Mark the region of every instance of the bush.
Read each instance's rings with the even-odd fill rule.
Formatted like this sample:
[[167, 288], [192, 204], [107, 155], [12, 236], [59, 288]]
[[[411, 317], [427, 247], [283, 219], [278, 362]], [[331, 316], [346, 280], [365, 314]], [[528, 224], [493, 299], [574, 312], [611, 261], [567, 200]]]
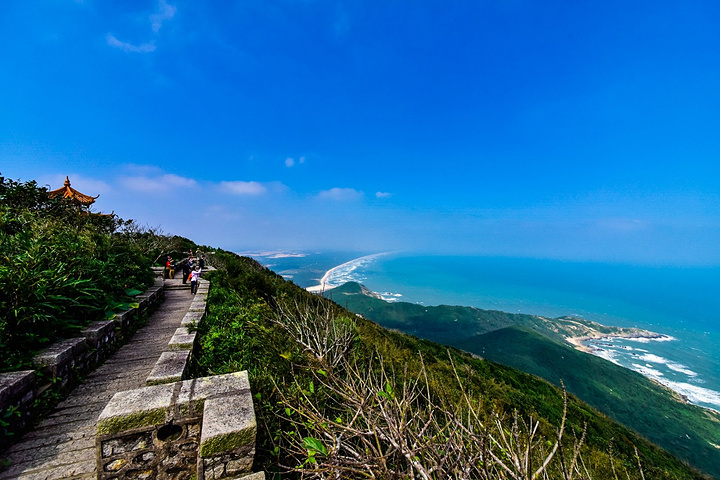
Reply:
[[92, 321], [103, 319], [128, 302], [127, 289], [143, 289], [151, 284], [153, 278], [149, 260], [136, 245], [124, 241], [118, 229], [124, 222], [115, 216], [101, 216], [57, 198], [50, 199], [45, 188], [38, 187], [34, 181], [22, 183], [0, 177], [0, 323], [0, 348], [3, 352], [0, 371], [11, 371], [30, 367], [33, 354], [56, 339], [71, 337]]

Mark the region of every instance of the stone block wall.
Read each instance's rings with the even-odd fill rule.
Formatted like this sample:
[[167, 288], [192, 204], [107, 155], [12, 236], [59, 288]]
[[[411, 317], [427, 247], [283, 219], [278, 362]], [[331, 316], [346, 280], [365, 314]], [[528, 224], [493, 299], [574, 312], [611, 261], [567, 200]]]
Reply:
[[163, 479], [229, 479], [264, 480], [264, 473], [250, 474], [255, 451], [256, 424], [252, 399], [246, 372], [182, 381], [185, 377], [195, 344], [196, 334], [190, 327], [199, 324], [205, 317], [210, 283], [202, 278], [189, 309], [146, 380], [146, 388], [117, 393], [99, 417], [96, 441], [98, 479], [142, 478]]
[[146, 380], [146, 386], [176, 382], [186, 378], [195, 344], [197, 334], [189, 327], [199, 324], [205, 317], [207, 306], [207, 297], [211, 282], [201, 279], [196, 293], [187, 312], [179, 324], [177, 329], [167, 345], [166, 350], [159, 358]]
[[[37, 412], [34, 402], [48, 390], [61, 391], [75, 382], [82, 375], [96, 368], [136, 330], [140, 317], [138, 309], [130, 309], [118, 314], [111, 320], [92, 323], [82, 331], [80, 337], [61, 341], [54, 343], [34, 357], [35, 370], [5, 373], [0, 374], [0, 416], [6, 424], [0, 430], [0, 451], [9, 446], [18, 435], [7, 435], [8, 432], [19, 433], [29, 426]], [[141, 300], [146, 302], [146, 308], [152, 307], [164, 298], [163, 280], [159, 277], [154, 286], [145, 291]]]
[[23, 432], [32, 423], [34, 402], [38, 395], [37, 380], [35, 370], [20, 371], [0, 374], [0, 409], [1, 417], [6, 424], [0, 430], [0, 451], [11, 444], [11, 440], [17, 437], [17, 435], [11, 436], [7, 433]]
[[[175, 479], [227, 479], [240, 478], [251, 471], [255, 449], [256, 425], [247, 371], [147, 387], [116, 394], [100, 415], [97, 428], [96, 447], [98, 479], [140, 478]], [[260, 475], [253, 478], [264, 478]]]

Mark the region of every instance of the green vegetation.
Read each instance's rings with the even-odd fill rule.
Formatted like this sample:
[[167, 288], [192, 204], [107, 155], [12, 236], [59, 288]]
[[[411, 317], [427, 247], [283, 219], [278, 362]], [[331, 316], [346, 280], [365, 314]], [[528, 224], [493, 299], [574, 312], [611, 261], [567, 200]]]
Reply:
[[0, 299], [0, 349], [3, 353], [0, 365], [0, 372], [30, 368], [33, 354], [55, 340], [70, 337], [92, 321], [103, 319], [119, 309], [128, 308], [132, 300], [130, 296], [138, 293], [152, 282], [151, 262], [140, 247], [137, 238], [123, 232], [134, 229], [132, 222], [125, 222], [115, 216], [100, 216], [60, 199], [50, 199], [45, 188], [38, 187], [35, 182], [19, 183], [0, 176], [0, 284], [2, 288]]
[[[334, 478], [500, 478], [691, 479], [704, 477], [669, 454], [550, 383], [536, 377], [453, 348], [385, 328], [298, 287], [247, 258], [220, 250], [208, 255], [208, 261], [220, 269], [207, 275], [212, 282], [207, 319], [198, 327], [200, 348], [195, 359], [195, 376], [248, 370], [253, 388], [259, 432], [256, 465], [270, 472], [289, 472], [291, 477]], [[92, 321], [110, 316], [115, 309], [127, 307], [131, 295], [151, 283], [150, 264], [173, 251], [176, 260], [196, 244], [182, 237], [169, 237], [111, 216], [99, 216], [61, 200], [49, 199], [46, 190], [32, 182], [18, 183], [0, 177], [0, 313], [0, 347], [4, 353], [1, 371], [27, 367], [34, 352], [56, 339], [70, 336]], [[450, 333], [465, 332], [467, 340], [491, 350], [502, 342], [514, 342], [513, 358], [527, 359], [527, 366], [544, 365], [544, 374], [557, 376], [556, 366], [536, 362], [528, 352], [538, 350], [549, 356], [565, 355], [562, 345], [535, 334], [534, 330], [507, 329], [519, 322], [557, 338], [577, 326], [573, 320], [547, 329], [542, 319], [489, 312], [486, 325], [476, 325], [482, 311], [442, 310], [442, 325], [422, 327], [427, 309], [415, 306], [393, 311], [388, 325], [449, 343]], [[349, 304], [351, 299], [369, 302], [371, 313], [381, 316], [385, 303], [355, 292], [339, 301]], [[498, 339], [483, 336], [493, 329], [508, 338]], [[601, 387], [591, 383], [584, 387], [593, 393]], [[708, 450], [696, 449], [697, 456], [709, 455]], [[698, 429], [698, 437], [712, 430]]]
[[314, 478], [491, 478], [643, 478], [663, 479], [702, 478], [700, 474], [625, 427], [604, 416], [570, 394], [565, 404], [562, 390], [541, 379], [439, 344], [387, 329], [293, 285], [251, 260], [218, 250], [214, 261], [226, 267], [207, 276], [213, 282], [208, 301], [208, 317], [201, 323], [195, 374], [199, 376], [249, 370], [259, 428], [256, 467], [271, 472], [291, 472]]
[[[563, 382], [568, 391], [615, 420], [624, 424], [698, 468], [720, 478], [720, 426], [720, 416], [708, 410], [680, 402], [674, 393], [637, 373], [592, 355], [575, 350], [563, 340], [564, 336], [583, 334], [577, 330], [579, 324], [596, 329], [598, 324], [571, 318], [549, 319], [533, 315], [511, 314], [468, 307], [450, 306], [427, 307], [403, 302], [389, 303], [375, 297], [362, 286], [350, 283], [331, 291], [335, 300], [352, 310], [389, 328], [395, 328], [420, 337], [441, 342], [538, 376], [556, 385]], [[621, 333], [622, 329], [611, 327], [602, 327], [603, 333]]]
[[608, 326], [576, 317], [563, 317], [552, 319], [536, 315], [516, 314], [493, 310], [484, 310], [474, 307], [441, 305], [437, 306], [426, 306], [405, 302], [386, 302], [365, 287], [355, 282], [349, 282], [327, 292], [327, 296], [352, 311], [366, 316], [380, 323], [387, 328], [395, 328], [407, 333], [442, 343], [452, 345], [460, 339], [468, 338], [511, 326], [521, 326], [537, 331], [550, 338], [562, 341], [565, 337], [579, 337], [597, 333], [605, 335], [612, 334], [633, 334], [643, 331], [633, 328]]
[[720, 450], [714, 445], [720, 445], [720, 415], [693, 405], [680, 403], [671, 391], [635, 372], [599, 358], [579, 351], [532, 331], [518, 327], [509, 327], [470, 339], [455, 346], [476, 353], [481, 352], [487, 358], [541, 377], [555, 383], [563, 381], [568, 390], [602, 412], [641, 433], [652, 441], [666, 448], [681, 458], [716, 477], [720, 477]]

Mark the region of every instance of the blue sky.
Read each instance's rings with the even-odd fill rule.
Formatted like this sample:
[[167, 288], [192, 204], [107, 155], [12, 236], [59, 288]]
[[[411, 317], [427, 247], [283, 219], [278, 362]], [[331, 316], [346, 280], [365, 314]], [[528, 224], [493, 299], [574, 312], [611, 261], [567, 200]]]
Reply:
[[256, 1], [137, 0], [120, 2], [57, 0], [6, 0], [0, 3], [0, 171], [4, 176], [59, 187], [67, 174], [77, 189], [100, 197], [95, 207], [198, 241], [234, 250], [397, 250], [661, 264], [720, 265], [720, 3], [715, 1], [598, 1], [462, 0], [395, 2], [302, 0]]

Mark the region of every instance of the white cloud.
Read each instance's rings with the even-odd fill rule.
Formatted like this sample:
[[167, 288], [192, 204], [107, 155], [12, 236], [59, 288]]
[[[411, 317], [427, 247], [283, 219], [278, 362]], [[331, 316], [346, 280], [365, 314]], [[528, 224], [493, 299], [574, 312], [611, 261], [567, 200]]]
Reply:
[[184, 188], [191, 189], [198, 187], [197, 182], [192, 179], [172, 174], [166, 174], [157, 177], [139, 176], [124, 177], [120, 179], [120, 182], [125, 188], [138, 191], [156, 193], [165, 195]]
[[286, 158], [285, 163], [286, 167], [290, 168], [293, 167], [298, 164], [304, 164], [306, 159], [306, 157], [304, 156], [300, 156], [297, 160], [294, 158], [290, 157]]
[[322, 191], [318, 194], [318, 198], [322, 199], [326, 199], [338, 201], [353, 201], [361, 199], [363, 196], [363, 192], [350, 188], [336, 188], [338, 187]]
[[392, 196], [392, 194], [388, 192], [381, 192], [379, 191], [375, 193], [376, 198], [388, 198]]
[[138, 45], [136, 45], [126, 42], [121, 41], [111, 34], [109, 32], [106, 36], [107, 44], [112, 47], [120, 49], [126, 52], [139, 53], [149, 53], [155, 51], [156, 47], [153, 40], [152, 41]]
[[158, 33], [162, 26], [164, 21], [169, 20], [173, 18], [177, 10], [175, 6], [170, 5], [164, 0], [159, 1], [158, 13], [150, 15], [150, 20], [152, 24], [152, 28], [153, 32]]
[[220, 184], [220, 188], [225, 192], [238, 195], [248, 195], [252, 196], [261, 195], [267, 192], [267, 187], [261, 183], [253, 181], [222, 181]]
[[[106, 36], [106, 41], [109, 46], [119, 49], [125, 52], [136, 53], [150, 53], [156, 50], [155, 40], [153, 40], [138, 45], [120, 40], [114, 35], [109, 32]], [[172, 19], [177, 11], [175, 6], [168, 4], [166, 0], [159, 0], [157, 13], [151, 14], [149, 17], [153, 33], [157, 36], [165, 21]]]
[[193, 187], [197, 186], [197, 182], [193, 179], [188, 178], [180, 176], [173, 174], [167, 174], [160, 177], [161, 181], [170, 186], [187, 187]]

